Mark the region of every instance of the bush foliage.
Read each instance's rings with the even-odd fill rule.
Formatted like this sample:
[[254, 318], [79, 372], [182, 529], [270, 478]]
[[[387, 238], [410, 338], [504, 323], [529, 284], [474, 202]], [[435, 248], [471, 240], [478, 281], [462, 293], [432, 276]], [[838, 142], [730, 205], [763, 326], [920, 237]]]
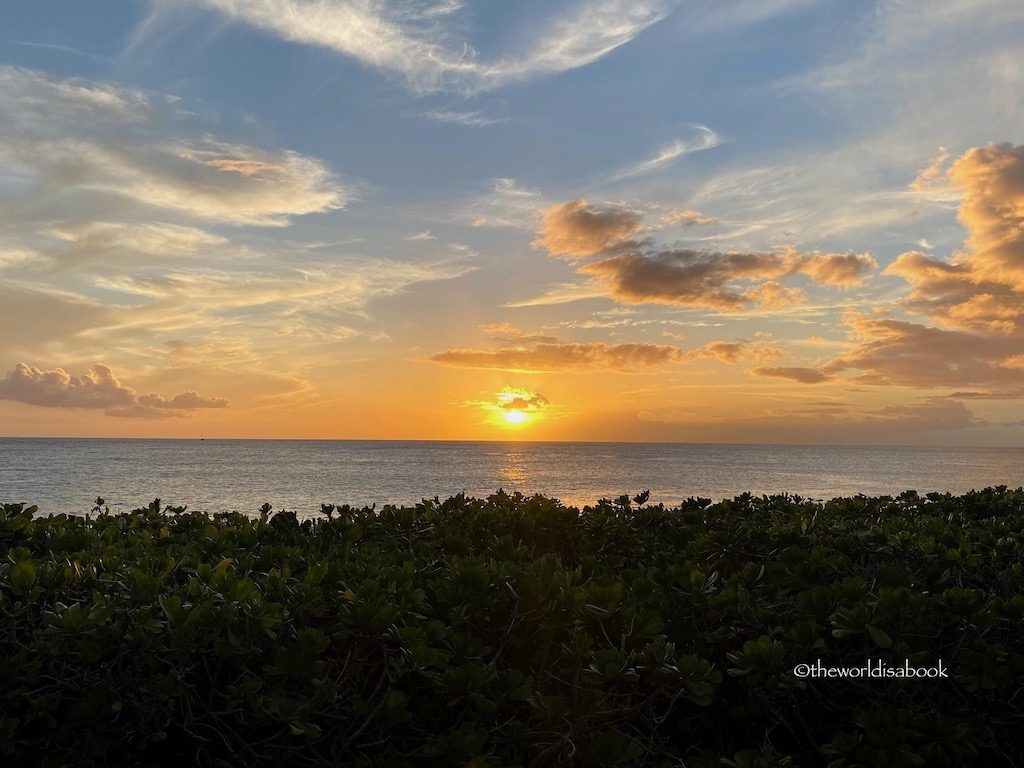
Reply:
[[[676, 508], [643, 505], [646, 496], [603, 501], [580, 512], [548, 498], [498, 493], [483, 501], [462, 496], [379, 510], [326, 506], [318, 519], [301, 520], [292, 512], [211, 515], [153, 505], [130, 513], [40, 516], [34, 507], [4, 505], [0, 528], [0, 750], [23, 765], [467, 766], [586, 765], [721, 767], [1010, 765], [1024, 763], [1024, 580], [1024, 491], [1001, 487], [968, 494], [835, 499], [824, 503], [789, 496], [689, 499]], [[820, 659], [825, 666], [862, 666], [869, 658], [928, 667], [943, 659], [949, 680], [798, 679], [792, 667]]]

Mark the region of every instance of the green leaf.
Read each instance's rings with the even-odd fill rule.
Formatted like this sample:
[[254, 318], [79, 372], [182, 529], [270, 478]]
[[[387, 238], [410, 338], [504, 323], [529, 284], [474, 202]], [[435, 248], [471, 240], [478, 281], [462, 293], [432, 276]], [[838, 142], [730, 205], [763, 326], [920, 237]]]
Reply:
[[877, 646], [884, 649], [890, 648], [893, 644], [891, 637], [888, 634], [874, 626], [869, 625], [866, 627], [870, 636]]
[[24, 560], [15, 564], [11, 569], [9, 573], [10, 582], [15, 591], [23, 594], [28, 592], [35, 584], [37, 579], [35, 566], [33, 562], [29, 560]]

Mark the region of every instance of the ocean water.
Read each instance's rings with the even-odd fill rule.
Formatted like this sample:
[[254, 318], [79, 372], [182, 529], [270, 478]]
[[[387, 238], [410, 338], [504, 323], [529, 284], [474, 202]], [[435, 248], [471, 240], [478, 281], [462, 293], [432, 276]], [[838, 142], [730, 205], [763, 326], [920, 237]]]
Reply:
[[652, 501], [673, 505], [692, 495], [718, 500], [749, 491], [759, 494], [786, 492], [819, 499], [858, 494], [896, 494], [907, 489], [959, 493], [992, 485], [1024, 485], [1024, 448], [930, 448], [838, 446], [771, 446], [684, 444], [468, 442], [49, 439], [0, 439], [0, 501], [37, 503], [41, 512], [87, 512], [98, 495], [115, 511], [147, 505], [155, 496], [164, 502], [212, 512], [230, 510], [253, 513], [265, 502], [304, 514], [317, 512], [321, 503], [400, 504], [462, 492], [482, 497], [500, 489], [550, 495], [577, 506], [649, 488]]

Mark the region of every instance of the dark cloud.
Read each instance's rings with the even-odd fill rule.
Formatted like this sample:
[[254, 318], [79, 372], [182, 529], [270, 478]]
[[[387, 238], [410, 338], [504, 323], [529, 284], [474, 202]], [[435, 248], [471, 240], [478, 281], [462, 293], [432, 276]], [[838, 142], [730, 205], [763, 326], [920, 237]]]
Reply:
[[505, 410], [518, 410], [522, 411], [537, 410], [541, 409], [550, 404], [548, 400], [543, 394], [518, 391], [505, 392], [509, 397], [500, 399], [500, 407]]
[[606, 285], [610, 296], [622, 302], [632, 304], [656, 303], [680, 306], [702, 307], [723, 311], [744, 311], [755, 307], [780, 308], [799, 303], [804, 297], [799, 289], [782, 286], [775, 279], [803, 273], [820, 284], [853, 285], [877, 264], [866, 254], [802, 254], [790, 251], [778, 253], [720, 253], [694, 250], [642, 251], [638, 249], [579, 266], [580, 272], [596, 277]]
[[[776, 309], [802, 302], [804, 296], [799, 289], [782, 285], [776, 280], [801, 274], [817, 284], [839, 286], [857, 285], [877, 264], [870, 255], [855, 253], [802, 253], [791, 249], [760, 253], [727, 253], [687, 249], [658, 249], [649, 242], [635, 240], [643, 225], [641, 214], [631, 209], [615, 206], [599, 209], [578, 198], [546, 210], [534, 245], [545, 248], [550, 254], [579, 261], [596, 256], [601, 258], [580, 264], [577, 268], [580, 273], [596, 278], [611, 298], [626, 304], [658, 303], [677, 306], [700, 307], [729, 312], [741, 312], [755, 308]], [[698, 220], [701, 214], [685, 210], [683, 219]]]
[[772, 356], [778, 352], [770, 348], [752, 347], [744, 342], [711, 342], [699, 348], [686, 350], [669, 345], [646, 343], [623, 344], [589, 343], [565, 343], [554, 340], [535, 344], [531, 347], [520, 346], [493, 350], [451, 350], [433, 355], [431, 360], [445, 365], [526, 372], [543, 372], [569, 370], [608, 369], [623, 373], [666, 364], [687, 362], [697, 358], [711, 358], [727, 363], [735, 363], [748, 354], [757, 357]]
[[545, 372], [569, 370], [606, 369], [622, 372], [627, 372], [685, 360], [687, 355], [683, 350], [667, 345], [642, 343], [632, 344], [582, 343], [543, 343], [528, 349], [523, 348], [490, 350], [451, 350], [433, 355], [430, 359], [435, 362], [451, 366], [526, 372]]
[[831, 378], [828, 374], [817, 369], [805, 367], [757, 367], [751, 372], [759, 376], [781, 378], [805, 384], [823, 383]]

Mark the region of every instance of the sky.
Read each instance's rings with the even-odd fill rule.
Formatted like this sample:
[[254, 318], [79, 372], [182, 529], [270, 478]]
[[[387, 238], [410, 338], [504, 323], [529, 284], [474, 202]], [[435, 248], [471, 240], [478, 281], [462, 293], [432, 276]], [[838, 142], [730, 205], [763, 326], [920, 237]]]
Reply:
[[0, 435], [44, 436], [673, 441], [1024, 446], [1024, 4], [1016, 0], [523, 0], [513, 3], [455, 0], [14, 0], [0, 12]]

